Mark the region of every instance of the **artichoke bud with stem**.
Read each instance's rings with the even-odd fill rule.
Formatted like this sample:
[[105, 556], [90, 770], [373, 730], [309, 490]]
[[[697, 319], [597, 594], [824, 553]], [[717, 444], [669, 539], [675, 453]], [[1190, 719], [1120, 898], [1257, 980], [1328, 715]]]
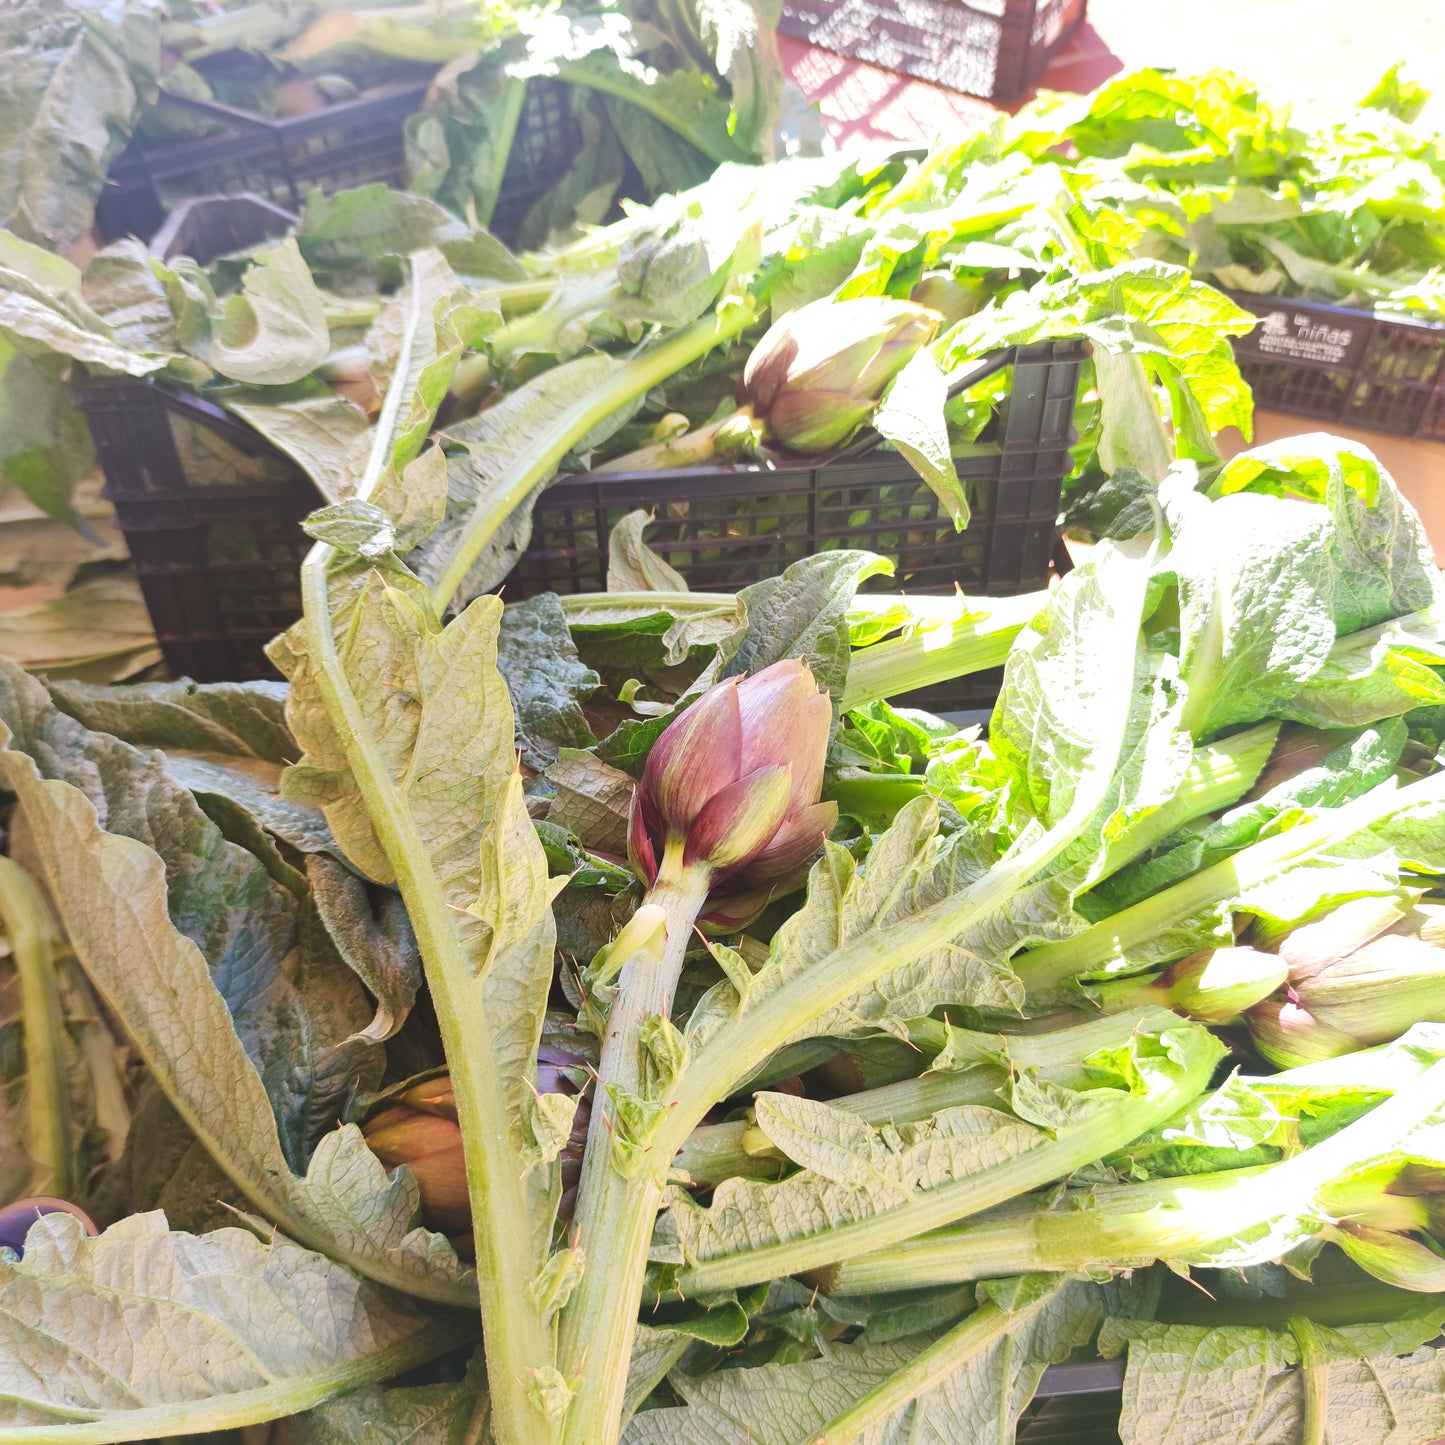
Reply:
[[848, 300], [813, 302], [781, 317], [759, 341], [744, 368], [739, 398], [762, 424], [765, 437], [786, 449], [806, 455], [822, 453], [847, 442], [871, 416], [889, 383], [938, 330], [941, 314], [925, 306], [886, 297], [861, 297]]
[[1234, 1021], [1240, 1014], [1275, 991], [1286, 980], [1288, 968], [1278, 956], [1247, 947], [1230, 947], [1192, 954], [1153, 976], [1121, 979], [1093, 986], [1089, 992], [1108, 1013], [1149, 1004], [1165, 1007], [1209, 1025]]
[[848, 442], [870, 419], [892, 380], [938, 331], [941, 315], [928, 307], [888, 297], [861, 297], [838, 301], [826, 298], [805, 305], [777, 319], [752, 350], [736, 390], [737, 409], [687, 434], [650, 444], [595, 468], [603, 472], [678, 468], [755, 454], [767, 444], [801, 455], [821, 455]]
[[705, 693], [654, 742], [633, 800], [629, 824], [629, 861], [650, 892], [680, 888], [708, 899], [708, 913], [736, 928], [760, 911], [773, 891], [799, 879], [837, 818], [836, 804], [819, 802], [832, 715], [829, 695], [818, 691], [808, 667], [796, 659], [786, 659], [749, 678], [724, 680]]

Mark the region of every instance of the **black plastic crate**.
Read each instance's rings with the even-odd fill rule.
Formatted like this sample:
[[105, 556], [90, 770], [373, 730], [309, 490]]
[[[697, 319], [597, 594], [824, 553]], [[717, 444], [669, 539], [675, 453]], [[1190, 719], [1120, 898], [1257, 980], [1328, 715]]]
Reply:
[[1025, 92], [1085, 18], [1087, 0], [784, 0], [778, 30], [814, 45], [964, 93], [1007, 101]]
[[1071, 466], [1072, 417], [1085, 342], [1072, 339], [1011, 348], [969, 374], [973, 379], [1008, 366], [1013, 378], [998, 437], [957, 459], [958, 472], [970, 493], [973, 515], [965, 532], [957, 534], [935, 496], [900, 455], [887, 454], [778, 465], [711, 466], [677, 471], [591, 473], [561, 477], [544, 492], [534, 510], [532, 542], [509, 576], [508, 594], [524, 598], [547, 590], [565, 594], [605, 589], [608, 535], [623, 515], [640, 508], [656, 512], [647, 543], [700, 591], [738, 590], [816, 552], [844, 545], [879, 552], [895, 561], [895, 576], [872, 580], [876, 590], [1007, 596], [1046, 585], [1055, 548], [1061, 482]]
[[[96, 225], [106, 241], [125, 235], [150, 236], [164, 223], [168, 205], [188, 196], [247, 193], [296, 212], [314, 188], [327, 193], [375, 182], [401, 187], [406, 181], [404, 122], [423, 104], [429, 85], [422, 83], [394, 83], [304, 115], [270, 119], [212, 101], [161, 92], [160, 105], [210, 121], [215, 132], [196, 139], [172, 140], [136, 135], [112, 167], [108, 185], [96, 205]], [[509, 240], [538, 197], [566, 171], [581, 147], [580, 131], [565, 83], [545, 78], [530, 80], [491, 225], [498, 235]]]
[[78, 393], [106, 479], [105, 494], [114, 508], [170, 673], [209, 682], [277, 677], [264, 653], [265, 644], [300, 615], [299, 567], [311, 543], [299, 525], [322, 502], [306, 475], [250, 428], [208, 401], [152, 381], [86, 384]]
[[[543, 494], [534, 513], [534, 542], [505, 583], [508, 597], [605, 590], [608, 534], [619, 518], [638, 508], [655, 508], [659, 524], [648, 541], [699, 590], [732, 590], [774, 574], [814, 551], [845, 545], [879, 551], [895, 559], [896, 576], [873, 583], [883, 590], [1004, 595], [1046, 586], [1055, 549], [1060, 483], [1069, 466], [1073, 408], [1085, 343], [1071, 340], [1014, 348], [980, 365], [973, 379], [1009, 365], [1014, 373], [997, 441], [961, 460], [960, 472], [970, 482], [975, 515], [964, 534], [955, 533], [933, 495], [899, 456], [863, 457], [810, 466], [713, 468], [689, 473], [624, 473], [563, 477]], [[298, 569], [309, 545], [299, 523], [321, 502], [305, 473], [247, 425], [207, 400], [155, 382], [118, 381], [89, 383], [78, 391], [117, 514], [170, 671], [206, 682], [274, 676], [263, 646], [299, 615]], [[986, 706], [998, 688], [996, 674], [982, 674], [910, 700], [938, 711]]]
[[162, 228], [151, 238], [149, 249], [164, 260], [186, 255], [205, 267], [223, 255], [253, 249], [264, 242], [284, 236], [297, 219], [294, 214], [255, 195], [243, 193], [236, 195], [202, 196], [183, 201], [171, 212]]
[[1120, 1445], [1118, 1422], [1122, 1405], [1123, 1359], [1110, 1361], [1089, 1361], [1051, 1366], [1045, 1370], [1033, 1401], [1022, 1414], [1016, 1435], [1016, 1445]]
[[1445, 440], [1445, 322], [1378, 316], [1355, 309], [1311, 301], [1230, 292], [1235, 301], [1262, 319], [1255, 331], [1233, 340], [1236, 358], [1260, 409], [1428, 440]]
[[[885, 454], [779, 466], [713, 466], [683, 471], [597, 473], [562, 477], [543, 493], [534, 510], [532, 542], [506, 580], [507, 596], [521, 598], [550, 590], [563, 594], [605, 590], [608, 535], [623, 515], [640, 508], [655, 512], [647, 543], [698, 591], [731, 591], [779, 573], [793, 561], [840, 545], [878, 552], [895, 562], [894, 576], [869, 579], [864, 589], [930, 594], [1013, 595], [1045, 587], [1059, 559], [1057, 522], [1062, 481], [1070, 469], [1073, 413], [1085, 342], [1069, 339], [1012, 348], [970, 372], [971, 380], [1006, 366], [1012, 369], [1011, 386], [996, 440], [956, 459], [973, 514], [965, 532], [957, 534], [934, 494], [900, 455]], [[996, 670], [909, 697], [908, 703], [944, 711], [987, 707], [996, 696], [1001, 674]]]

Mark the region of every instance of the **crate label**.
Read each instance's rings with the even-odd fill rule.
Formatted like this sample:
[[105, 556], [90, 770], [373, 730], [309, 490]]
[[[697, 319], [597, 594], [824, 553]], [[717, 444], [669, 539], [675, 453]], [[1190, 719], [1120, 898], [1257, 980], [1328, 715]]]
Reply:
[[1278, 307], [1263, 314], [1260, 326], [1248, 338], [1257, 354], [1339, 367], [1354, 366], [1365, 343], [1369, 324], [1351, 325], [1292, 308]]

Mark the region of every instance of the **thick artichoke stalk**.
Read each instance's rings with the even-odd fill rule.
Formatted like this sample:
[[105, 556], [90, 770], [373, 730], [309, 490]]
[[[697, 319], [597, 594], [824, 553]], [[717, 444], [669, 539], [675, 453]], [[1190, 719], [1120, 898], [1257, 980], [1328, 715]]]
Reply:
[[616, 1335], [618, 1321], [631, 1320], [643, 1285], [653, 1221], [662, 1203], [664, 1171], [646, 1167], [657, 1100], [667, 1085], [669, 1058], [682, 1038], [669, 1019], [689, 940], [702, 913], [737, 927], [801, 870], [819, 849], [836, 813], [819, 801], [832, 706], [801, 662], [786, 659], [747, 679], [720, 682], [683, 713], [654, 743], [633, 801], [629, 835], [632, 863], [649, 888], [644, 902], [608, 952], [607, 967], [620, 969], [603, 1031], [601, 1055], [576, 1213], [577, 1239], [586, 1258], [581, 1282], [563, 1317], [558, 1353], [563, 1360], [581, 1359], [604, 1333], [611, 1333], [608, 1365], [585, 1371], [578, 1385], [582, 1419], [617, 1419], [621, 1411], [632, 1332]]

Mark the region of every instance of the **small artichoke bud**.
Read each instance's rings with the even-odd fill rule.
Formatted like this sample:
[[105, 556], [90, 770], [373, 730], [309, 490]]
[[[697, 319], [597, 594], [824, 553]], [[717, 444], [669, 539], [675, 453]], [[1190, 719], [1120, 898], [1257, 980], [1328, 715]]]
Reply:
[[819, 300], [778, 319], [756, 346], [744, 368], [740, 399], [765, 426], [767, 437], [780, 446], [805, 455], [821, 453], [847, 442], [872, 414], [889, 382], [937, 332], [941, 316], [926, 307], [885, 297], [866, 297], [841, 301]]
[[832, 707], [802, 662], [788, 658], [749, 678], [729, 678], [710, 689], [665, 730], [653, 745], [633, 799], [629, 830], [629, 858], [644, 883], [675, 880], [685, 870], [706, 869], [713, 907], [730, 919], [756, 915], [773, 887], [808, 865], [836, 820], [836, 805], [819, 802]]
[[1243, 1017], [1255, 1046], [1263, 1057], [1280, 1069], [1287, 1069], [1324, 1061], [1354, 1051], [1358, 1046], [1350, 1036], [1334, 1029], [1288, 999], [1270, 998], [1247, 1010]]
[[1192, 955], [1166, 968], [1154, 982], [1158, 1002], [1203, 1023], [1218, 1024], [1230, 1023], [1251, 1006], [1270, 995], [1286, 980], [1287, 968], [1278, 956], [1245, 947], [1230, 947]]
[[369, 1147], [389, 1170], [405, 1164], [416, 1178], [421, 1193], [423, 1219], [428, 1227], [449, 1235], [463, 1235], [471, 1229], [471, 1216], [461, 1132], [455, 1120], [398, 1102], [377, 1112], [367, 1123], [363, 1131]]
[[957, 277], [952, 271], [929, 272], [910, 290], [909, 301], [939, 313], [943, 330], [978, 311], [987, 299], [989, 289], [982, 279]]
[[[405, 1164], [413, 1174], [420, 1190], [422, 1221], [426, 1227], [448, 1235], [460, 1251], [471, 1257], [471, 1213], [461, 1131], [449, 1074], [443, 1073], [413, 1086], [390, 1099], [364, 1123], [363, 1134], [370, 1149], [389, 1170]], [[586, 1070], [583, 1059], [544, 1044], [539, 1053], [536, 1087], [539, 1093], [578, 1093], [577, 1079]], [[579, 1102], [568, 1141], [561, 1153], [562, 1213], [567, 1218], [578, 1184], [590, 1113], [587, 1100]]]

